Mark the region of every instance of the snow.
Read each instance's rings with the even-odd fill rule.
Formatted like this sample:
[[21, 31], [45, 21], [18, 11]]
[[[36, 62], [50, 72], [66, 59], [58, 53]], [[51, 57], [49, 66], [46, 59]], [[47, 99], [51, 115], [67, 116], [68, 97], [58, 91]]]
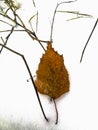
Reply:
[[[64, 60], [65, 65], [68, 70], [70, 79], [70, 92], [67, 94], [65, 94], [56, 100], [59, 116], [57, 125], [55, 125], [56, 116], [53, 102], [51, 102], [49, 97], [44, 95], [40, 95], [41, 101], [46, 115], [49, 120], [47, 123], [42, 114], [31, 80], [27, 81], [30, 77], [23, 61], [22, 58], [5, 49], [2, 52], [0, 56], [0, 130], [62, 130], [98, 130], [98, 100], [97, 102], [98, 96], [97, 92], [98, 88], [98, 79], [97, 81], [98, 73], [98, 63], [97, 59], [98, 51], [98, 47], [97, 40], [98, 42], [97, 30], [97, 26], [92, 37], [87, 47], [82, 63], [79, 62], [82, 51], [83, 48], [93, 27], [97, 17], [96, 11], [98, 10], [96, 6], [91, 8], [92, 4], [97, 5], [97, 1], [96, 0], [92, 2], [88, 1], [78, 0], [79, 1], [63, 5], [58, 9], [73, 10], [78, 11], [82, 13], [86, 13], [95, 16], [92, 18], [88, 18], [78, 19], [70, 21], [65, 20], [76, 16], [74, 15], [58, 13], [56, 16], [54, 27], [53, 36], [53, 47], [58, 53], [63, 54]], [[41, 57], [44, 52], [40, 45], [36, 41], [32, 41], [26, 33], [22, 32], [14, 32], [10, 38], [7, 46], [19, 52], [25, 56], [31, 70], [33, 77], [36, 73], [37, 67]], [[44, 40], [49, 40], [50, 36], [50, 31], [51, 23], [53, 12], [56, 6], [57, 2], [61, 2], [56, 0], [52, 1], [48, 0], [47, 2], [43, 0], [39, 1], [35, 0], [36, 6], [39, 11], [38, 37]], [[30, 3], [26, 0], [20, 0], [21, 8], [18, 12], [24, 20], [27, 26], [30, 28], [28, 21], [28, 18], [32, 16], [37, 10], [31, 8], [33, 5], [31, 0]], [[0, 37], [4, 34], [0, 33]], [[4, 27], [0, 27], [0, 29]]]

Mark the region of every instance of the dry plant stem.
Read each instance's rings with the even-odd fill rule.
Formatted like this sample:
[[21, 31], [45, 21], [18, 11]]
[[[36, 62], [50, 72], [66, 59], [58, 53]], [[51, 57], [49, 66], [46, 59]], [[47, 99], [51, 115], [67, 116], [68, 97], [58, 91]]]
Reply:
[[55, 100], [54, 98], [53, 101], [55, 106], [56, 116], [56, 120], [55, 124], [59, 123], [58, 122], [58, 112]]
[[[6, 42], [5, 40], [4, 45], [6, 45], [8, 41], [8, 40], [13, 32], [15, 27], [16, 26], [12, 26], [12, 28], [10, 32], [6, 38]], [[14, 17], [14, 18], [15, 24], [17, 20], [16, 19], [16, 12], [17, 11], [13, 10], [12, 5], [11, 7], [9, 3], [9, 9], [7, 9], [6, 14], [10, 8], [13, 13]], [[0, 54], [3, 49], [3, 46], [0, 51]], [[6, 22], [5, 21], [5, 23], [6, 23]]]
[[[8, 15], [4, 15], [0, 13], [0, 15], [1, 15], [7, 18], [13, 22], [16, 23], [16, 25], [17, 25], [21, 27], [24, 29], [24, 31], [27, 31], [30, 32], [33, 35], [32, 37], [33, 39], [36, 40], [34, 32], [32, 32], [29, 30], [30, 29], [24, 28], [24, 26], [19, 23], [17, 21], [14, 20], [10, 17]], [[4, 20], [3, 22], [5, 22]], [[11, 25], [12, 26], [12, 25]], [[34, 37], [33, 36], [34, 36]]]
[[[16, 21], [15, 19], [14, 20], [7, 15], [4, 16], [4, 15], [0, 13], [0, 15], [1, 15], [7, 18], [13, 22], [16, 23], [16, 25], [17, 25], [21, 27], [25, 30], [32, 39], [38, 41], [42, 48], [43, 48], [43, 50], [45, 51], [45, 48], [43, 46], [41, 42], [41, 40], [38, 39], [38, 37], [36, 35], [35, 32], [33, 32], [26, 28], [26, 27], [21, 19], [17, 14], [15, 14], [16, 16], [15, 17], [17, 16], [17, 17], [20, 20], [21, 24]], [[21, 25], [21, 24], [23, 24]], [[45, 41], [44, 41], [45, 42]], [[47, 43], [47, 42], [46, 43]]]
[[[22, 24], [22, 26], [31, 38], [34, 40], [34, 39], [31, 34], [30, 32], [32, 32], [28, 30], [23, 22], [19, 16], [19, 15], [16, 14], [16, 15]], [[33, 34], [33, 35], [39, 43], [43, 49], [45, 52], [46, 50], [45, 49], [39, 40], [34, 31]]]
[[31, 21], [32, 21], [32, 20], [36, 15], [36, 33], [38, 29], [38, 11], [36, 14], [32, 16], [29, 20], [30, 26], [33, 32], [34, 32]]
[[75, 14], [78, 16], [77, 19], [78, 17], [81, 18], [84, 17], [82, 18], [87, 17], [93, 17], [93, 16], [88, 14], [82, 13], [81, 13], [78, 11], [63, 11], [59, 10], [56, 12], [62, 13], [66, 13]]
[[80, 62], [81, 64], [84, 54], [85, 50], [87, 46], [92, 35], [96, 27], [98, 22], [98, 17], [97, 19], [91, 32], [86, 43], [82, 52], [81, 59], [80, 57]]
[[91, 15], [83, 13], [81, 13], [78, 11], [65, 11], [59, 10], [56, 12], [65, 13], [69, 13], [73, 14], [82, 15], [88, 17], [93, 17]]
[[32, 0], [34, 7], [36, 7], [35, 2], [36, 1]]
[[34, 32], [31, 21], [37, 14], [33, 15], [29, 20], [29, 23], [32, 31]]
[[[23, 29], [19, 30], [15, 30], [14, 28], [13, 32], [25, 32], [25, 30], [21, 30]], [[50, 41], [46, 41], [44, 40], [38, 39], [39, 42], [48, 43]], [[0, 31], [0, 33], [6, 32], [10, 32], [12, 30], [2, 30], [4, 31]], [[30, 30], [30, 32], [32, 36], [32, 32]]]
[[12, 24], [5, 22], [7, 21], [0, 20], [0, 22], [2, 22], [11, 26], [12, 26]]
[[56, 7], [53, 15], [51, 27], [50, 39], [51, 43], [52, 41], [53, 29], [55, 18], [57, 10], [57, 9], [61, 4], [74, 2], [77, 1], [77, 0], [73, 1], [66, 1], [59, 3], [58, 3]]
[[[6, 38], [6, 42], [5, 40], [4, 45], [6, 45], [8, 41], [9, 38], [13, 32], [14, 31], [14, 27], [12, 27], [12, 30], [11, 28], [10, 32]], [[0, 53], [1, 53], [3, 49], [3, 45], [1, 49], [0, 48]]]
[[[0, 33], [6, 32], [10, 32], [12, 30], [10, 30], [4, 30], [0, 31]], [[23, 31], [22, 32], [26, 30], [21, 30], [23, 29], [19, 30], [14, 30], [16, 29], [13, 30], [14, 32], [18, 32], [21, 31], [19, 32]]]
[[35, 90], [39, 104], [42, 111], [43, 115], [47, 122], [48, 120], [45, 114], [40, 100], [37, 89], [34, 82], [30, 69], [26, 60], [24, 56], [24, 55], [21, 54], [15, 51], [0, 43], [0, 47], [1, 46], [5, 48], [13, 53], [14, 53], [22, 58], [28, 71], [29, 75]]
[[36, 24], [36, 33], [38, 29], [38, 11], [37, 13]]

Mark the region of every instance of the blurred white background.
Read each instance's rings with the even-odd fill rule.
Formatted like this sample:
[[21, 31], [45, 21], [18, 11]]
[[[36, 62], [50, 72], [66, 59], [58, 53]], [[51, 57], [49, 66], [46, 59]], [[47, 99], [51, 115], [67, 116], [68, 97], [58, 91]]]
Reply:
[[[57, 13], [55, 19], [53, 35], [53, 46], [59, 54], [63, 54], [65, 66], [67, 67], [69, 73], [70, 79], [70, 92], [66, 95], [64, 95], [60, 98], [56, 100], [58, 110], [59, 114], [59, 123], [55, 126], [55, 113], [54, 104], [49, 101], [49, 97], [44, 95], [40, 95], [41, 100], [46, 114], [50, 121], [48, 123], [45, 121], [40, 109], [33, 86], [30, 80], [28, 83], [26, 80], [30, 78], [22, 58], [12, 53], [5, 49], [2, 52], [0, 56], [0, 129], [7, 130], [21, 129], [30, 130], [39, 130], [39, 128], [43, 130], [98, 130], [98, 93], [98, 60], [97, 62], [98, 54], [98, 35], [97, 37], [98, 30], [98, 26], [97, 26], [89, 43], [86, 50], [82, 63], [80, 65], [80, 59], [83, 48], [93, 27], [95, 22], [97, 18], [98, 7], [97, 6], [97, 0], [90, 1], [88, 0], [79, 0], [73, 3], [65, 4], [61, 5], [57, 10], [75, 11], [79, 11], [81, 13], [91, 14], [94, 18], [82, 18], [69, 21], [65, 21], [71, 18], [76, 17], [76, 15], [61, 13]], [[31, 16], [32, 16], [38, 11], [39, 15], [37, 36], [41, 39], [46, 40], [50, 40], [50, 35], [51, 23], [56, 4], [63, 1], [53, 0], [39, 0], [41, 1], [35, 0], [36, 10], [33, 5], [32, 0], [18, 0], [21, 4], [21, 8], [17, 12], [25, 22], [26, 26], [30, 28], [28, 21]], [[26, 33], [22, 32], [14, 32], [11, 36], [8, 42], [7, 46], [19, 52], [25, 56], [31, 69], [32, 75], [35, 75], [41, 57], [44, 52], [40, 45], [35, 41], [32, 40]], [[10, 26], [0, 23], [0, 30], [8, 29]], [[0, 36], [6, 36], [6, 33], [0, 33]], [[35, 19], [32, 24], [35, 30]]]

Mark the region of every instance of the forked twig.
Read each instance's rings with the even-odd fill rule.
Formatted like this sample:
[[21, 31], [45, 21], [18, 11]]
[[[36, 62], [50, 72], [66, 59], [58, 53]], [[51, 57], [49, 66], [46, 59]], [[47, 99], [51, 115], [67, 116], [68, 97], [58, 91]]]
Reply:
[[[18, 52], [16, 52], [16, 51], [11, 49], [4, 45], [0, 43], [0, 47], [1, 46], [10, 51], [13, 53], [14, 53], [22, 58], [28, 71], [29, 75], [35, 90], [39, 104], [44, 117], [46, 120], [47, 122], [48, 120], [48, 118], [46, 116], [42, 106], [38, 92], [33, 79], [30, 69], [26, 60], [24, 56], [25, 55], [23, 55]], [[4, 43], [3, 39], [2, 40]]]
[[98, 22], [98, 17], [97, 19], [91, 32], [85, 45], [81, 55], [80, 62], [81, 64], [84, 54], [85, 50], [88, 44], [93, 33], [96, 27]]
[[[15, 5], [14, 1], [12, 0], [8, 0], [4, 1], [5, 3], [8, 7], [5, 13], [0, 12], [0, 16], [1, 15], [7, 18], [13, 22], [17, 25], [21, 27], [25, 30], [25, 32], [29, 33], [28, 34], [33, 40], [37, 40], [41, 46], [44, 50], [45, 52], [45, 49], [42, 44], [41, 42], [36, 35], [35, 32], [32, 32], [28, 29], [26, 27], [24, 23], [17, 13], [16, 14], [16, 10], [20, 7], [19, 5]], [[7, 14], [8, 10], [12, 10], [11, 11], [14, 17], [14, 19], [12, 18]], [[17, 17], [19, 19], [20, 23], [18, 22], [17, 21]], [[34, 7], [35, 5], [35, 4], [34, 0], [33, 1]], [[11, 33], [12, 33], [12, 32], [11, 31]]]
[[[30, 37], [34, 40], [38, 41], [41, 46], [45, 52], [45, 49], [42, 44], [41, 41], [40, 39], [39, 41], [39, 39], [35, 33], [35, 32], [30, 31], [28, 28], [27, 29], [24, 23], [21, 18], [20, 18], [18, 14], [15, 14], [17, 18], [18, 18], [21, 23], [21, 24], [14, 20], [10, 17], [8, 15], [4, 16], [13, 22], [17, 23], [15, 24], [21, 27], [26, 31], [24, 32], [27, 32]], [[3, 14], [0, 14], [1, 15], [3, 16]], [[44, 42], [45, 42], [45, 41], [44, 40]], [[47, 44], [47, 41], [46, 42]]]
[[32, 30], [33, 32], [34, 30], [32, 26], [32, 22], [31, 24], [32, 19], [36, 16], [36, 31], [37, 33], [38, 25], [38, 10], [37, 13], [30, 18], [29, 20], [30, 26]]
[[52, 43], [52, 39], [53, 29], [54, 23], [57, 10], [58, 7], [62, 4], [67, 3], [71, 3], [76, 1], [78, 0], [73, 0], [75, 1], [66, 1], [59, 3], [58, 2], [53, 15], [51, 27], [50, 40]]
[[68, 21], [80, 18], [90, 18], [91, 17], [92, 19], [93, 16], [88, 14], [82, 13], [81, 13], [78, 11], [65, 11], [59, 10], [56, 12], [63, 13], [76, 14], [78, 16], [67, 20]]
[[[6, 40], [4, 43], [4, 45], [6, 45], [8, 41], [9, 37], [10, 37], [14, 30], [14, 26], [13, 25], [12, 29], [11, 29], [9, 34], [7, 35]], [[3, 45], [0, 50], [0, 54], [1, 53], [3, 49]]]

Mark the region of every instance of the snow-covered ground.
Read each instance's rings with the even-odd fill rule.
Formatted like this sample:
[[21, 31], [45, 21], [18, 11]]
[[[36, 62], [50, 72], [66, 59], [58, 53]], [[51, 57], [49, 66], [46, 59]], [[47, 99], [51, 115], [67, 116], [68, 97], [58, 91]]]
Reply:
[[[57, 13], [54, 26], [53, 39], [53, 46], [58, 53], [63, 54], [64, 58], [64, 63], [68, 70], [70, 79], [70, 91], [67, 95], [63, 95], [63, 96], [56, 100], [59, 116], [59, 121], [57, 125], [55, 125], [55, 120], [56, 116], [55, 114], [54, 103], [50, 102], [49, 97], [44, 95], [40, 95], [43, 106], [45, 113], [49, 120], [49, 122], [46, 122], [43, 116], [39, 106], [33, 86], [30, 79], [28, 83], [26, 80], [30, 78], [22, 58], [5, 49], [0, 56], [0, 130], [62, 130], [98, 130], [98, 93], [98, 60], [98, 35], [97, 37], [98, 30], [98, 26], [97, 26], [86, 50], [82, 63], [79, 62], [82, 50], [93, 27], [97, 17], [98, 8], [97, 7], [97, 0], [92, 1], [86, 0], [77, 0], [79, 1], [68, 4], [65, 4], [59, 7], [60, 10], [77, 11], [81, 13], [85, 13], [95, 16], [92, 18], [86, 18], [67, 21], [65, 20], [76, 16], [71, 14]], [[36, 70], [41, 57], [44, 52], [40, 46], [37, 42], [30, 39], [26, 33], [22, 32], [14, 32], [11, 37], [8, 43], [9, 47], [25, 55], [26, 58], [31, 70], [33, 76], [35, 74]], [[39, 11], [39, 16], [38, 29], [37, 36], [44, 40], [49, 40], [50, 36], [50, 31], [52, 15], [57, 3], [62, 1], [52, 0], [54, 1], [46, 0], [48, 1], [40, 0], [41, 1], [35, 0], [36, 6]], [[31, 8], [33, 6], [32, 1], [25, 0], [20, 0], [21, 6], [19, 13], [22, 17], [29, 28], [28, 18], [33, 15], [36, 10]], [[2, 27], [0, 22], [0, 31]], [[4, 34], [0, 34], [1, 37]]]

